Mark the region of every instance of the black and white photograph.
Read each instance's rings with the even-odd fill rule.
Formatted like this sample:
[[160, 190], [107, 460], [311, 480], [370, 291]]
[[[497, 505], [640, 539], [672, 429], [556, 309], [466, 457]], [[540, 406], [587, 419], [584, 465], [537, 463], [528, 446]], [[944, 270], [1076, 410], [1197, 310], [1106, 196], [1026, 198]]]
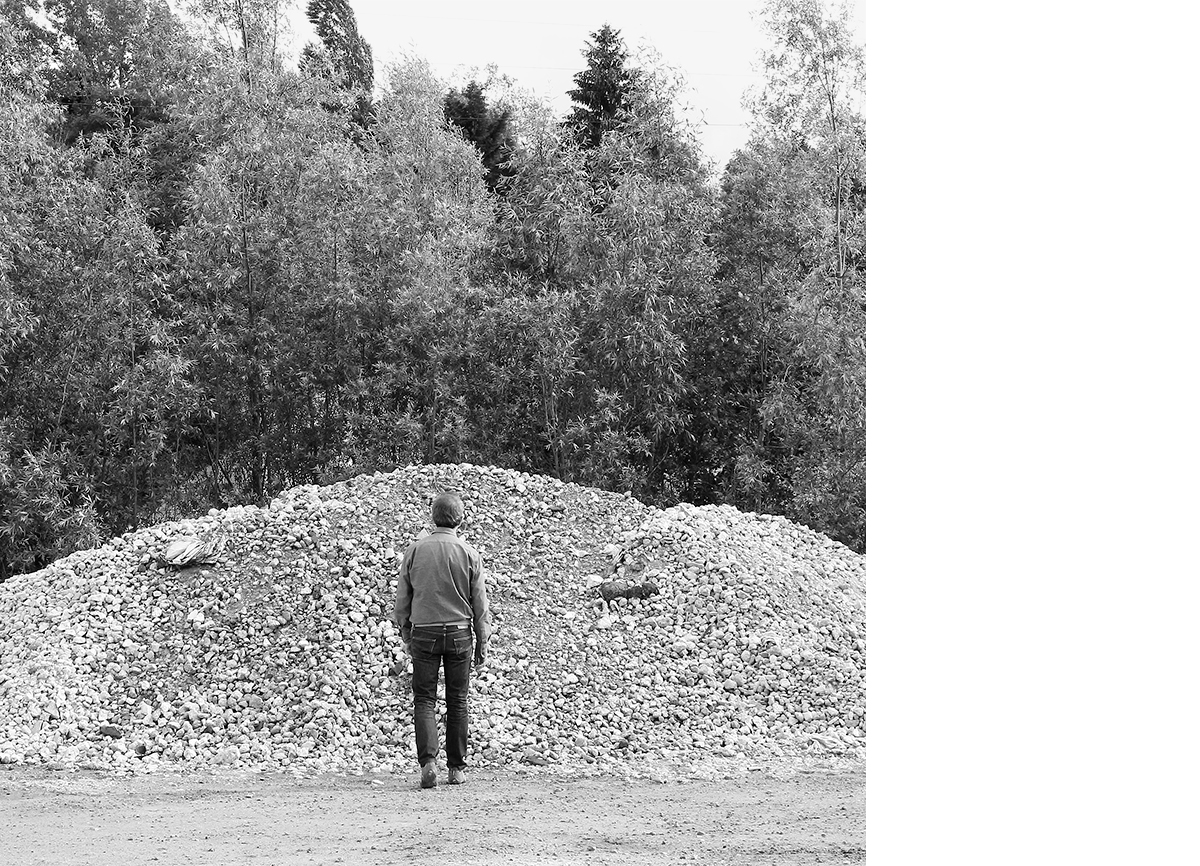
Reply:
[[356, 0], [0, 0], [0, 864], [73, 864], [861, 864], [867, 862], [867, 176], [865, 0], [763, 0], [708, 4], [648, 0], [431, 4]]

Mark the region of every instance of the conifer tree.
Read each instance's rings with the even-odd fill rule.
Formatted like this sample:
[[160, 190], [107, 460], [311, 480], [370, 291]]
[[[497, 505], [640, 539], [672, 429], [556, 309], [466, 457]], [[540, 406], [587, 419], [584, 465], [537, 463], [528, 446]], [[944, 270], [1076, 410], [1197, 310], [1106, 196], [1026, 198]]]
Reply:
[[374, 74], [372, 50], [366, 39], [359, 34], [355, 15], [347, 0], [308, 0], [306, 15], [321, 41], [321, 45], [310, 43], [303, 49], [300, 62], [302, 68], [312, 73], [327, 75], [339, 89], [357, 93], [351, 115], [354, 122], [365, 129], [373, 122], [372, 95], [374, 87]]
[[493, 107], [489, 107], [481, 85], [473, 80], [461, 91], [452, 89], [447, 95], [444, 102], [444, 111], [447, 121], [462, 130], [464, 137], [479, 149], [482, 163], [487, 170], [486, 181], [490, 190], [496, 192], [502, 179], [511, 176], [513, 172], [508, 164], [513, 148], [512, 136], [509, 128], [510, 114], [508, 110], [499, 111]]
[[370, 95], [374, 85], [373, 59], [371, 47], [359, 33], [355, 15], [347, 0], [309, 0], [306, 9], [306, 15], [321, 41], [321, 47], [309, 42], [303, 51], [302, 61], [312, 62], [323, 56], [328, 62], [334, 74], [334, 80], [342, 89], [362, 91]]
[[577, 88], [567, 91], [575, 105], [565, 123], [566, 127], [574, 131], [583, 146], [588, 149], [598, 146], [604, 133], [621, 125], [623, 113], [629, 110], [632, 91], [639, 78], [638, 70], [625, 68], [628, 55], [619, 31], [606, 24], [591, 35], [593, 40], [583, 53], [587, 61], [587, 68], [573, 76]]

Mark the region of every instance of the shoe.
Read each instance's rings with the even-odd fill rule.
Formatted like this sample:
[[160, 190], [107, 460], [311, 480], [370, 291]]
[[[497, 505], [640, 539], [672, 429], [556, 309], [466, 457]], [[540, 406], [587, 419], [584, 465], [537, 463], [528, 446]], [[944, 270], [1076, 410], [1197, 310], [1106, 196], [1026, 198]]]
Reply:
[[433, 788], [437, 787], [437, 766], [435, 761], [430, 761], [422, 767], [421, 776], [420, 787], [424, 789]]
[[451, 768], [449, 771], [449, 784], [454, 785], [459, 785], [466, 784], [467, 780], [465, 770], [458, 768]]

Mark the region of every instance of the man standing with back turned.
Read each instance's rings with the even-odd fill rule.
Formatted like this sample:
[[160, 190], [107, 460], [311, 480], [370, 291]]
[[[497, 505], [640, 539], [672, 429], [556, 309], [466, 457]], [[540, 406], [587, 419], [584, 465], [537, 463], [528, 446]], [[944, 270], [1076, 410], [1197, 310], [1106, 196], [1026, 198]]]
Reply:
[[435, 709], [439, 670], [444, 665], [447, 709], [446, 758], [450, 784], [464, 784], [468, 735], [468, 695], [472, 650], [472, 627], [474, 632], [474, 664], [482, 665], [490, 632], [488, 608], [480, 554], [456, 533], [465, 513], [461, 497], [453, 492], [436, 495], [430, 511], [436, 529], [408, 546], [401, 563], [393, 617], [413, 663], [414, 723], [422, 789], [437, 786], [438, 733]]

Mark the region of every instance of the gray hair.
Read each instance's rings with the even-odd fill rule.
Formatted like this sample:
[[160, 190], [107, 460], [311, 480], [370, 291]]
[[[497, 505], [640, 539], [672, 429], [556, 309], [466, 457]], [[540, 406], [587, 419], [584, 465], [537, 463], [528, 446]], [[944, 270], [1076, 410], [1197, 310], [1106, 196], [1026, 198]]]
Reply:
[[463, 522], [465, 508], [462, 499], [457, 493], [449, 492], [438, 493], [434, 499], [431, 508], [431, 515], [434, 523], [439, 527], [457, 527]]

